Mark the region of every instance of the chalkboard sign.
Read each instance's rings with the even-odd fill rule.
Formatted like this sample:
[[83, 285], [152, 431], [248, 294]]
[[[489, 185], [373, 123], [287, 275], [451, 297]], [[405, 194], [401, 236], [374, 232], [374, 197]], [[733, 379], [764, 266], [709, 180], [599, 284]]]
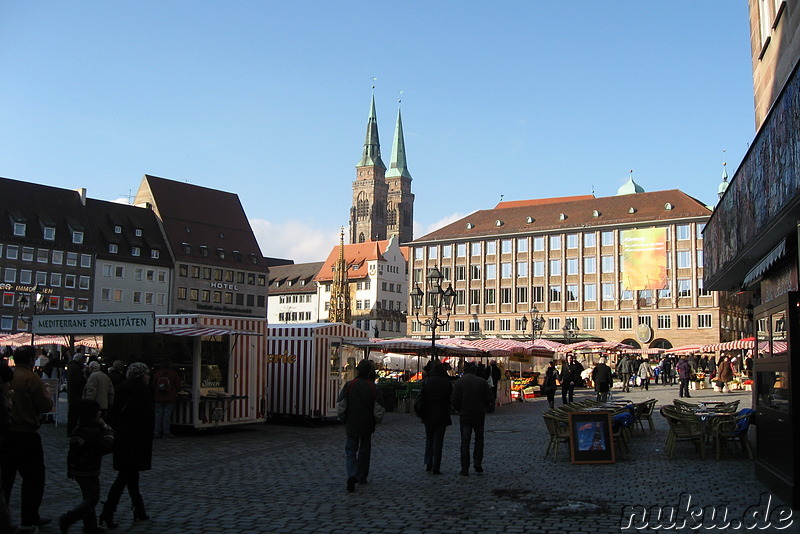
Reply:
[[611, 411], [597, 411], [595, 412], [569, 412], [570, 443], [572, 463], [615, 463], [615, 453], [613, 441]]

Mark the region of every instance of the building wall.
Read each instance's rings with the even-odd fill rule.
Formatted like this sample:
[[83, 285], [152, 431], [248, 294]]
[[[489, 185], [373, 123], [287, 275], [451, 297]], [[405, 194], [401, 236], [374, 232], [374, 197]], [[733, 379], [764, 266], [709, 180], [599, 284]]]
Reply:
[[[438, 266], [445, 277], [445, 286], [451, 282], [456, 292], [456, 304], [448, 326], [441, 329], [442, 335], [482, 337], [531, 337], [531, 328], [523, 332], [521, 319], [535, 306], [545, 318], [543, 337], [562, 338], [566, 318], [575, 318], [582, 334], [618, 341], [637, 338], [637, 327], [642, 322], [649, 322], [654, 335], [642, 346], [650, 346], [654, 341], [665, 340], [673, 346], [720, 341], [721, 329], [741, 326], [742, 318], [737, 310], [731, 317], [721, 317], [717, 293], [703, 291], [703, 247], [702, 230], [707, 218], [688, 220], [676, 220], [660, 225], [667, 230], [668, 275], [669, 287], [663, 291], [639, 292], [637, 300], [632, 292], [622, 292], [620, 229], [599, 227], [581, 231], [573, 230], [511, 236], [489, 236], [478, 239], [458, 239], [412, 247], [413, 258], [412, 283], [424, 288], [425, 275], [431, 267]], [[409, 335], [420, 337], [427, 335], [418, 320], [409, 323]], [[677, 269], [679, 254], [685, 266]]]
[[320, 317], [319, 312], [318, 296], [316, 292], [304, 292], [273, 294], [271, 291], [268, 300], [268, 324], [295, 323], [319, 323], [328, 317]]
[[172, 269], [102, 259], [98, 259], [95, 270], [94, 312], [114, 312], [151, 311], [159, 315], [170, 314], [170, 302]]
[[171, 306], [173, 313], [199, 313], [259, 318], [266, 318], [267, 275], [261, 272], [255, 272], [242, 269], [228, 269], [216, 266], [194, 263], [178, 262], [176, 267], [175, 286]]

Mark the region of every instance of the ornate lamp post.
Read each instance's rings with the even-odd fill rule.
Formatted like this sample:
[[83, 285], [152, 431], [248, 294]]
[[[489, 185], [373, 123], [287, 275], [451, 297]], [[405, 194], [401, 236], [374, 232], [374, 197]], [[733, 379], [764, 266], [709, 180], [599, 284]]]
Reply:
[[32, 326], [34, 316], [45, 312], [48, 306], [47, 298], [39, 289], [38, 284], [33, 287], [31, 294], [33, 301], [23, 293], [17, 300], [18, 312], [19, 317], [22, 318], [22, 316], [27, 314], [29, 307], [30, 309], [30, 319], [25, 320], [31, 326], [31, 346], [34, 342], [33, 324]]
[[573, 319], [565, 319], [565, 324], [562, 329], [565, 341], [569, 344], [577, 337], [577, 334], [580, 329], [577, 325], [577, 321]]
[[[535, 341], [538, 332], [542, 332], [544, 327], [545, 319], [539, 312], [539, 311], [535, 305], [530, 311], [531, 315], [531, 340]], [[522, 322], [523, 331], [527, 331], [527, 325], [529, 321], [526, 315], [523, 315]]]
[[[443, 276], [437, 266], [430, 269], [426, 277], [426, 289], [424, 293], [417, 283], [411, 293], [413, 313], [422, 326], [430, 328], [431, 332], [431, 358], [434, 360], [438, 359], [435, 346], [436, 330], [448, 323], [454, 300], [455, 292], [450, 283], [447, 289], [442, 289]], [[419, 318], [420, 314], [431, 316], [423, 320]], [[444, 319], [439, 318], [444, 314]]]

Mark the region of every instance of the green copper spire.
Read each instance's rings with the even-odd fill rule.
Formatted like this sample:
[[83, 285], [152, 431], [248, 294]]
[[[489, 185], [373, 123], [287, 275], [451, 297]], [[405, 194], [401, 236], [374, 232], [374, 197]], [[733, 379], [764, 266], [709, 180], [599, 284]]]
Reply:
[[368, 121], [366, 136], [362, 157], [356, 167], [374, 166], [387, 169], [381, 158], [375, 105], [374, 94], [371, 101], [370, 113]]
[[386, 178], [403, 177], [410, 179], [412, 178], [407, 168], [406, 154], [400, 109], [398, 110], [397, 120], [389, 170], [386, 174]]

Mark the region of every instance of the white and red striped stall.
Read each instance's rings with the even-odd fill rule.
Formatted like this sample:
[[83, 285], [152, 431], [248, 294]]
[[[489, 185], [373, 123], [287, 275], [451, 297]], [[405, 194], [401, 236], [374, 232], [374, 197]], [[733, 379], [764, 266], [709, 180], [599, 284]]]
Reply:
[[[173, 415], [173, 424], [203, 428], [250, 423], [264, 417], [266, 382], [266, 323], [264, 319], [203, 315], [166, 315], [156, 317], [156, 333], [165, 335], [188, 336], [192, 337], [192, 382], [190, 386], [191, 398], [178, 402]], [[201, 382], [201, 343], [203, 339], [210, 339], [214, 336], [230, 336], [227, 381], [221, 388], [206, 388]]]
[[337, 323], [315, 323], [311, 324], [272, 324], [268, 326], [267, 345], [267, 382], [268, 414], [276, 416], [296, 416], [315, 419], [335, 418], [336, 398], [342, 385], [342, 379], [338, 369], [346, 362], [347, 354], [342, 344], [359, 339], [367, 339], [367, 333], [350, 325]]

